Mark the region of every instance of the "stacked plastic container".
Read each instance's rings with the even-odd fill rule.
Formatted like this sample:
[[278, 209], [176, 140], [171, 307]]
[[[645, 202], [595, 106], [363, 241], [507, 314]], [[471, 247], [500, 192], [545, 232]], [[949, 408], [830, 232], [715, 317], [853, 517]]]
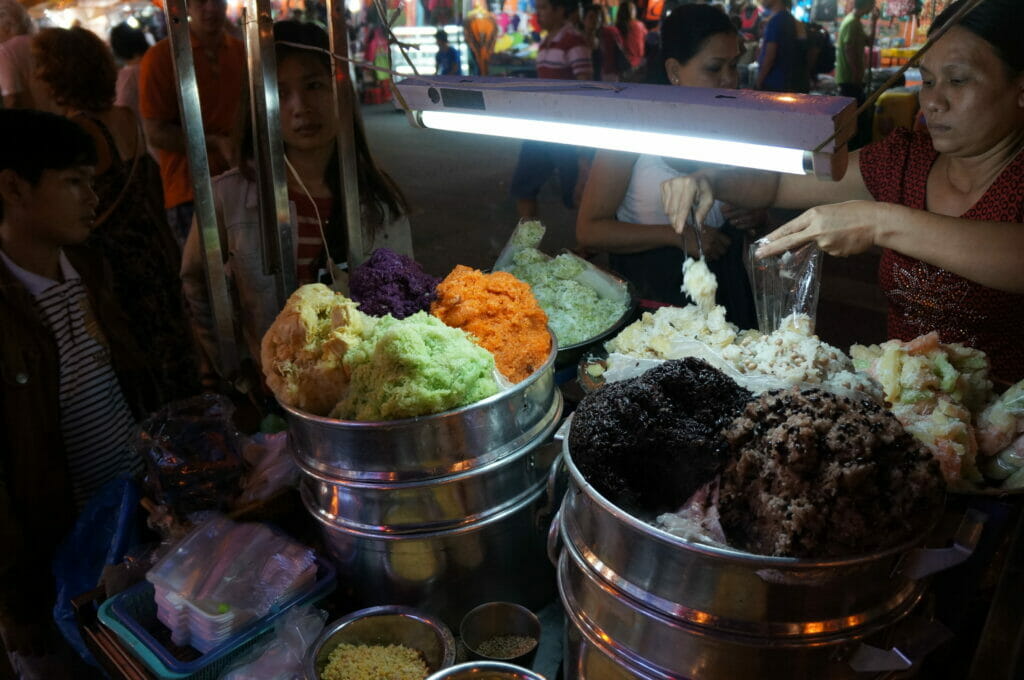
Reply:
[[[247, 612], [229, 611], [221, 613], [212, 613], [169, 590], [154, 585], [154, 600], [157, 606], [157, 619], [171, 631], [171, 639], [174, 644], [180, 646], [190, 646], [204, 654], [216, 648], [237, 634], [240, 629], [246, 626], [256, 618]], [[289, 600], [310, 587], [316, 579], [317, 567], [314, 563], [282, 594], [282, 600]]]
[[313, 551], [261, 524], [238, 524], [222, 517], [216, 517], [193, 531], [153, 567], [145, 578], [153, 584], [158, 620], [170, 629], [172, 642], [179, 646], [190, 646], [203, 654], [217, 647], [255, 620], [267, 614], [274, 606], [291, 599], [314, 583], [318, 571]]

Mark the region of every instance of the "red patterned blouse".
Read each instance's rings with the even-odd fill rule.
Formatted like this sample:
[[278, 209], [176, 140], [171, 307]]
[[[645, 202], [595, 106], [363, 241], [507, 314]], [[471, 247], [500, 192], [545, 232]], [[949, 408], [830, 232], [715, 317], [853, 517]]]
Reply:
[[[959, 342], [981, 349], [989, 355], [993, 376], [1005, 381], [1016, 382], [1024, 378], [1024, 296], [992, 289], [940, 268], [887, 249], [883, 253], [879, 273], [880, 285], [889, 302], [888, 337], [908, 340], [937, 329], [943, 342]], [[914, 209], [925, 210], [927, 179], [932, 166], [938, 156], [926, 131], [915, 133], [899, 128], [886, 139], [860, 150], [860, 169], [868, 190], [877, 201], [900, 204]], [[978, 202], [960, 217], [970, 220], [1024, 223], [1024, 153], [1020, 153], [1001, 173]]]

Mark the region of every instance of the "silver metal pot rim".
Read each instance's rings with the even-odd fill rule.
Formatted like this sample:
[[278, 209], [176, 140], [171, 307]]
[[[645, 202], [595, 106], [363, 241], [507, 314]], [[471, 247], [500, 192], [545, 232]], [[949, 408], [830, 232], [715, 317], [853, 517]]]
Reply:
[[541, 421], [543, 428], [529, 443], [512, 453], [493, 459], [486, 459], [481, 465], [449, 475], [427, 478], [417, 478], [406, 481], [394, 481], [354, 480], [336, 477], [310, 466], [298, 456], [292, 456], [303, 474], [324, 482], [344, 485], [351, 488], [381, 491], [392, 489], [411, 489], [421, 487], [435, 487], [441, 482], [454, 483], [476, 476], [504, 465], [512, 463], [519, 455], [525, 455], [532, 451], [535, 441], [538, 445], [548, 439], [560, 424], [560, 416], [565, 403], [559, 390], [555, 390], [551, 406], [548, 411], [549, 415], [555, 413], [554, 417], [545, 417], [549, 422]]
[[[739, 563], [763, 569], [777, 569], [791, 571], [843, 568], [881, 560], [894, 555], [908, 552], [919, 546], [929, 533], [925, 530], [920, 536], [899, 545], [878, 552], [846, 558], [821, 559], [766, 556], [728, 548], [722, 548], [693, 542], [671, 534], [624, 511], [602, 495], [586, 480], [574, 463], [569, 448], [569, 437], [563, 440], [563, 458], [573, 483], [605, 511], [621, 522], [657, 541], [728, 562]], [[932, 526], [940, 520], [937, 514], [933, 519]]]
[[469, 661], [442, 670], [429, 676], [426, 680], [445, 680], [462, 671], [491, 671], [509, 673], [513, 673], [522, 680], [543, 679], [543, 677], [533, 671], [516, 665], [498, 661]]
[[299, 418], [329, 427], [341, 427], [347, 429], [371, 429], [376, 430], [403, 429], [411, 425], [425, 420], [446, 418], [459, 415], [475, 409], [484, 409], [492, 404], [507, 398], [511, 393], [524, 391], [540, 379], [545, 372], [552, 370], [558, 350], [557, 340], [549, 327], [550, 350], [544, 364], [523, 380], [482, 400], [443, 412], [409, 418], [381, 421], [360, 421], [337, 419], [315, 415], [285, 404], [280, 404], [287, 412]]
[[[904, 618], [918, 606], [925, 593], [925, 587], [922, 583], [916, 586], [915, 593], [881, 616], [859, 626], [841, 631], [831, 630], [824, 632], [785, 636], [721, 629], [669, 617], [663, 612], [647, 607], [605, 582], [591, 570], [575, 565], [583, 577], [593, 582], [595, 589], [608, 592], [620, 602], [650, 618], [670, 627], [686, 629], [690, 635], [710, 636], [744, 645], [769, 645], [775, 648], [799, 648], [815, 645], [841, 644], [868, 636]], [[560, 559], [558, 567], [558, 589], [567, 617], [567, 625], [575, 625], [587, 634], [594, 629], [598, 622], [591, 623], [588, 613], [581, 608], [568, 590], [568, 571], [571, 567], [571, 559], [566, 555]], [[641, 658], [634, 652], [627, 656], [631, 658]]]
[[320, 514], [305, 490], [300, 485], [300, 495], [309, 514], [327, 528], [342, 531], [352, 536], [382, 541], [396, 541], [413, 539], [426, 540], [437, 537], [450, 537], [478, 530], [501, 521], [520, 510], [525, 503], [532, 502], [547, 491], [548, 483], [547, 479], [541, 479], [537, 484], [529, 488], [513, 501], [502, 506], [492, 514], [471, 516], [459, 521], [446, 524], [441, 527], [432, 526], [426, 531], [409, 530], [404, 532], [388, 531], [374, 531], [358, 525], [352, 525], [332, 520]]
[[687, 607], [644, 590], [608, 569], [598, 571], [571, 540], [563, 544], [562, 554], [567, 562], [572, 562], [575, 568], [585, 573], [591, 581], [604, 584], [639, 604], [641, 610], [658, 614], [662, 618], [684, 625], [715, 628], [719, 631], [742, 636], [762, 637], [767, 636], [780, 640], [817, 636], [822, 639], [847, 631], [862, 629], [876, 621], [887, 617], [894, 611], [906, 609], [907, 602], [918, 602], [923, 594], [924, 586], [920, 581], [907, 581], [904, 588], [870, 609], [831, 618], [817, 618], [812, 621], [750, 621], [734, 619]]

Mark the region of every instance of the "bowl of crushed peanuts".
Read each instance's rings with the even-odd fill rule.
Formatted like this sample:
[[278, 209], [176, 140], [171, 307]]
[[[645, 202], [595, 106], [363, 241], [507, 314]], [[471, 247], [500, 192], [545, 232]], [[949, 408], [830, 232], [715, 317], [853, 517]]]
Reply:
[[454, 664], [456, 657], [456, 646], [451, 630], [440, 620], [408, 607], [396, 606], [379, 606], [356, 611], [328, 624], [322, 633], [309, 649], [304, 662], [306, 678], [310, 680], [362, 680], [381, 677], [391, 680], [425, 680], [428, 676]]

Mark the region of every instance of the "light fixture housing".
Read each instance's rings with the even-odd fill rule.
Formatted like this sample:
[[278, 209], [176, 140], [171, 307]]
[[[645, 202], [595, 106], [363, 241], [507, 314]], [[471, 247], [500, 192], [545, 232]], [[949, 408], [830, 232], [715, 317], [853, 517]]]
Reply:
[[638, 152], [710, 163], [814, 175], [820, 178], [838, 180], [845, 172], [847, 162], [846, 143], [855, 129], [855, 100], [849, 98], [736, 90], [621, 83], [452, 76], [406, 77], [396, 84], [415, 126]]

